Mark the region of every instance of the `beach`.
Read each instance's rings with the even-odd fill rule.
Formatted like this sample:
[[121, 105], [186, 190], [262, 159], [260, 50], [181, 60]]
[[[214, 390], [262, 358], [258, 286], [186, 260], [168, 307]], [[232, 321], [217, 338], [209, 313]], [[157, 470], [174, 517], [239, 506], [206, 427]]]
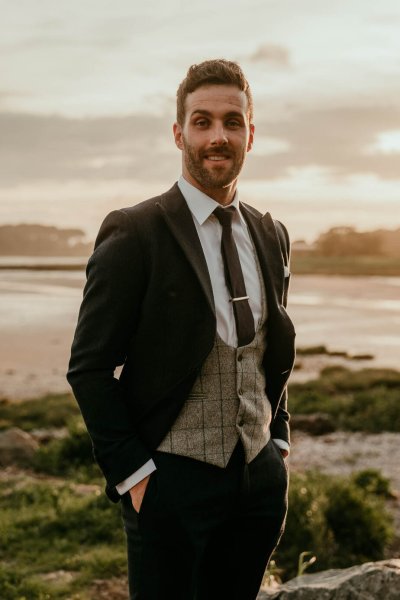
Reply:
[[[33, 270], [19, 269], [0, 270], [0, 325], [1, 329], [0, 354], [0, 397], [16, 400], [36, 397], [51, 392], [63, 392], [69, 389], [65, 376], [85, 279], [84, 270]], [[370, 354], [375, 357], [371, 360], [349, 360], [345, 358], [321, 356], [298, 357], [302, 368], [293, 373], [293, 380], [303, 380], [317, 375], [320, 368], [327, 364], [345, 364], [353, 369], [367, 366], [400, 368], [400, 277], [355, 277], [292, 275], [288, 311], [296, 326], [298, 347], [325, 345], [330, 350], [345, 351], [350, 355]]]

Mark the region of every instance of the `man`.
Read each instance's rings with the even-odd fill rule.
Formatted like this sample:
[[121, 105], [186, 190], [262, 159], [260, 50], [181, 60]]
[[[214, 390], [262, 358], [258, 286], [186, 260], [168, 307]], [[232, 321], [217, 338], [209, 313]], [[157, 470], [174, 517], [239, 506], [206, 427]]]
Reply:
[[[182, 153], [182, 177], [168, 192], [132, 207], [112, 212], [102, 224], [87, 271], [87, 282], [74, 341], [68, 376], [93, 442], [95, 456], [106, 478], [108, 497], [121, 503], [128, 544], [130, 595], [132, 599], [210, 600], [215, 599], [255, 599], [268, 561], [282, 533], [287, 503], [287, 475], [284, 457], [288, 454], [289, 442], [286, 384], [294, 362], [294, 328], [285, 310], [289, 278], [289, 241], [283, 225], [237, 201], [237, 179], [254, 138], [253, 109], [250, 88], [238, 64], [224, 60], [210, 60], [191, 67], [177, 92], [177, 121], [173, 127], [175, 142]], [[113, 377], [116, 366], [124, 365], [119, 380]]]

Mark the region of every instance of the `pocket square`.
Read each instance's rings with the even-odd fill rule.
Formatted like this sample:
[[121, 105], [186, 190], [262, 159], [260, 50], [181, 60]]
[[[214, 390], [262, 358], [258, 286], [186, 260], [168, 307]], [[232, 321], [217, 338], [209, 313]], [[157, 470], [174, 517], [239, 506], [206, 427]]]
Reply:
[[290, 276], [290, 272], [289, 268], [285, 265], [284, 266], [284, 277], [286, 278]]

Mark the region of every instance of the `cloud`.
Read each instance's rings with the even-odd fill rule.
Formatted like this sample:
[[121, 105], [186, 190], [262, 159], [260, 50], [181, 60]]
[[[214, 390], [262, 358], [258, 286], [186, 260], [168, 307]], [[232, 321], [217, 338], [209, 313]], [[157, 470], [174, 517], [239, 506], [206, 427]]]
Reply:
[[249, 161], [246, 173], [248, 177], [272, 179], [286, 175], [294, 168], [323, 167], [336, 179], [358, 174], [371, 174], [383, 179], [398, 179], [400, 175], [400, 153], [387, 153], [380, 151], [376, 141], [383, 132], [399, 130], [400, 126], [400, 109], [394, 106], [376, 107], [350, 107], [326, 109], [312, 109], [295, 112], [285, 119], [256, 122], [256, 135], [274, 138], [287, 141], [287, 148], [264, 156], [256, 154], [253, 161]]
[[[40, 180], [51, 180], [64, 181], [80, 179], [88, 180], [93, 179], [163, 179], [171, 167], [176, 170], [176, 151], [172, 136], [172, 118], [137, 114], [124, 117], [72, 118], [12, 113], [0, 113], [0, 128], [2, 132], [0, 143], [0, 177], [1, 185], [6, 186]], [[170, 139], [171, 153], [165, 152], [165, 145], [159, 142]]]
[[[171, 129], [173, 115], [168, 113], [160, 115], [136, 114], [119, 117], [73, 118], [2, 112], [0, 116], [0, 186], [13, 186], [38, 181], [106, 180], [169, 181], [176, 177], [179, 166], [179, 154], [174, 144]], [[395, 106], [369, 107], [348, 106], [335, 108], [293, 110], [275, 120], [272, 114], [257, 120], [254, 152], [249, 157], [243, 177], [247, 179], [270, 180], [289, 176], [293, 170], [319, 168], [337, 180], [356, 175], [373, 175], [384, 180], [398, 179], [400, 171], [400, 152], [385, 152], [381, 147], [382, 133], [400, 130], [400, 109]]]
[[290, 58], [288, 49], [283, 46], [272, 44], [262, 44], [251, 56], [250, 54], [249, 60], [252, 62], [261, 62], [269, 64], [280, 67], [286, 67], [290, 66]]

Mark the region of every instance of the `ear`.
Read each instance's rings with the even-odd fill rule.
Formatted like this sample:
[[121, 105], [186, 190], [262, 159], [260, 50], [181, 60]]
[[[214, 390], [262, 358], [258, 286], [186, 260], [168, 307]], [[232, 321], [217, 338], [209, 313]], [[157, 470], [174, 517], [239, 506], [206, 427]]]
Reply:
[[250, 124], [249, 129], [250, 129], [249, 138], [247, 146], [247, 152], [251, 150], [253, 145], [254, 138], [255, 126], [252, 124]]
[[176, 146], [181, 150], [183, 149], [182, 130], [182, 128], [179, 123], [175, 122], [173, 125], [173, 133], [175, 141]]

